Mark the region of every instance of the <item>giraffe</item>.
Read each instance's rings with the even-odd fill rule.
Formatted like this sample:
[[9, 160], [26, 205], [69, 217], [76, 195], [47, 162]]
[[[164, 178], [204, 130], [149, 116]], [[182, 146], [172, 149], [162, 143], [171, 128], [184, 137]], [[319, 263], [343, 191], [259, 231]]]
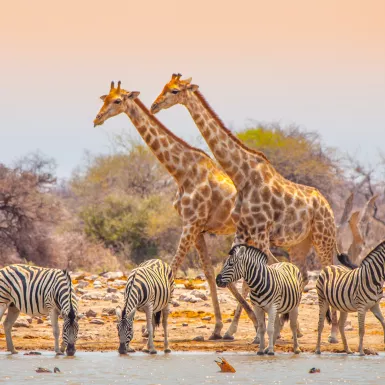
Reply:
[[[188, 252], [194, 245], [199, 255], [203, 269], [209, 285], [215, 314], [215, 326], [210, 340], [221, 339], [221, 331], [223, 326], [218, 299], [212, 262], [209, 256], [204, 235], [206, 233], [222, 235], [235, 233], [235, 227], [231, 217], [231, 210], [234, 204], [236, 192], [234, 185], [230, 179], [205, 152], [189, 145], [170, 131], [153, 115], [149, 111], [138, 98], [139, 92], [129, 92], [121, 88], [120, 81], [116, 89], [112, 81], [109, 94], [101, 96], [104, 103], [94, 121], [94, 126], [100, 125], [110, 118], [124, 112], [129, 117], [141, 136], [157, 158], [161, 162], [176, 181], [178, 188], [174, 206], [182, 220], [183, 228], [178, 247], [175, 255], [171, 264], [174, 276]], [[243, 305], [253, 322], [257, 323], [254, 313], [246, 301], [242, 301]]]
[[[240, 141], [223, 123], [200, 92], [197, 85], [191, 83], [191, 78], [182, 81], [181, 74], [173, 74], [171, 79], [151, 106], [151, 112], [155, 114], [161, 110], [169, 108], [176, 104], [181, 104], [186, 107], [219, 164], [231, 179], [238, 191], [231, 215], [236, 227], [236, 233], [233, 245], [252, 242], [255, 246], [262, 250], [271, 258], [270, 245], [289, 248], [292, 262], [299, 266], [306, 286], [308, 280], [306, 265], [306, 257], [313, 245], [323, 267], [333, 263], [333, 258], [337, 250], [336, 237], [336, 228], [333, 211], [325, 197], [315, 188], [294, 183], [286, 179], [278, 173], [263, 153], [249, 148]], [[231, 339], [236, 330], [241, 310], [239, 304], [232, 323], [224, 337]], [[332, 328], [329, 342], [337, 343], [337, 317], [334, 311]], [[243, 292], [248, 292], [244, 286]]]

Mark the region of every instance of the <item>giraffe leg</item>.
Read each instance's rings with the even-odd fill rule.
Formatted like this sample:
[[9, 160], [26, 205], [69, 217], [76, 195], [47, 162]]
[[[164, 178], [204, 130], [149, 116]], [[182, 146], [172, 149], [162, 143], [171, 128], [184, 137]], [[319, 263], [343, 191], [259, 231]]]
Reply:
[[209, 338], [209, 340], [215, 340], [222, 339], [221, 335], [221, 331], [223, 326], [221, 313], [219, 305], [214, 270], [210, 256], [208, 254], [207, 246], [203, 234], [199, 234], [196, 240], [195, 244], [201, 260], [203, 269], [210, 289], [210, 294], [211, 294], [215, 317], [215, 325], [214, 330], [212, 334]]
[[7, 350], [11, 352], [12, 354], [16, 354], [18, 353], [15, 349], [13, 344], [11, 332], [13, 324], [14, 324], [18, 317], [21, 311], [14, 306], [9, 306], [8, 308], [8, 312], [6, 318], [4, 322], [4, 329], [6, 338]]

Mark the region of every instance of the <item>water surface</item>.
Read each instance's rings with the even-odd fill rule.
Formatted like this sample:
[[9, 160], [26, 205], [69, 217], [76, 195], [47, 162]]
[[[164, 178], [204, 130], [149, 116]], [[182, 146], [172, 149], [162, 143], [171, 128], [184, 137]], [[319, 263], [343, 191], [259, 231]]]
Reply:
[[[99, 384], [172, 385], [177, 384], [188, 385], [213, 384], [230, 385], [305, 384], [342, 384], [379, 385], [385, 383], [385, 355], [360, 357], [325, 353], [320, 357], [310, 354], [303, 354], [296, 356], [290, 353], [282, 353], [272, 357], [260, 357], [250, 353], [222, 354], [236, 369], [236, 373], [221, 373], [214, 361], [219, 354], [207, 353], [172, 353], [168, 355], [161, 353], [153, 357], [140, 352], [125, 356], [119, 356], [116, 352], [100, 353], [78, 352], [75, 357], [55, 357], [53, 353], [46, 352], [41, 356], [9, 355], [5, 353], [0, 353], [0, 384], [61, 384], [74, 385]], [[59, 367], [62, 373], [58, 374], [35, 373], [35, 369], [40, 366], [51, 370], [55, 367]], [[321, 368], [321, 373], [313, 374], [307, 373], [311, 367]]]

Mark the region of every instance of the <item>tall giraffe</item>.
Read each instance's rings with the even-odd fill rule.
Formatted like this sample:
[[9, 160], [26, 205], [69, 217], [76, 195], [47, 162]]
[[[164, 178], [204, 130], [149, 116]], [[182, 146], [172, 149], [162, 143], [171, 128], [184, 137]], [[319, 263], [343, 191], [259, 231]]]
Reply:
[[[151, 112], [156, 113], [162, 109], [166, 109], [176, 104], [183, 104], [188, 110], [219, 164], [234, 183], [237, 190], [235, 205], [231, 215], [236, 226], [235, 244], [252, 242], [272, 258], [269, 245], [289, 248], [292, 260], [300, 269], [306, 285], [308, 280], [306, 265], [306, 256], [313, 245], [323, 266], [331, 265], [337, 248], [336, 241], [336, 229], [333, 212], [327, 201], [317, 189], [291, 182], [278, 173], [263, 153], [249, 148], [228, 130], [202, 95], [195, 84], [191, 84], [191, 79], [181, 80], [181, 74], [173, 74], [172, 78], [165, 86], [151, 107]], [[236, 330], [241, 310], [238, 306], [233, 322], [225, 336], [231, 338]], [[334, 312], [330, 342], [337, 342], [337, 318]]]
[[[170, 131], [153, 115], [149, 111], [138, 98], [139, 92], [128, 92], [120, 87], [121, 83], [115, 88], [112, 81], [109, 94], [100, 96], [104, 103], [94, 121], [95, 126], [103, 124], [106, 120], [123, 112], [129, 117], [141, 136], [157, 158], [174, 178], [178, 186], [174, 207], [182, 219], [183, 229], [177, 250], [171, 265], [174, 276], [181, 265], [188, 251], [195, 245], [199, 255], [210, 289], [215, 315], [215, 327], [210, 339], [220, 339], [223, 326], [218, 299], [212, 262], [208, 254], [204, 233], [221, 234], [235, 234], [235, 227], [231, 217], [231, 210], [234, 204], [236, 190], [231, 180], [215, 163], [205, 152], [189, 145]], [[247, 301], [242, 302], [251, 319], [256, 322], [255, 316]]]

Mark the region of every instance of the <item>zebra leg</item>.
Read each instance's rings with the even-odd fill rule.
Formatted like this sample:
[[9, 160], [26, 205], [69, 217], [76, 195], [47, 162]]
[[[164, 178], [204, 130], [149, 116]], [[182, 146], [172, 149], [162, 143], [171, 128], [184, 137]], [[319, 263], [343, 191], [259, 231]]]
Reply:
[[365, 332], [365, 324], [366, 310], [364, 309], [360, 309], [359, 311], [358, 309], [358, 313], [359, 333], [359, 347], [358, 345], [359, 354], [360, 356], [364, 356], [365, 354], [363, 350], [363, 340]]
[[274, 305], [271, 305], [268, 311], [268, 322], [267, 331], [269, 343], [268, 348], [264, 351], [269, 355], [274, 355], [274, 336], [275, 328], [274, 328], [277, 315], [277, 311]]
[[223, 325], [221, 313], [218, 298], [214, 270], [211, 258], [208, 253], [206, 242], [203, 234], [199, 234], [196, 240], [195, 245], [202, 263], [202, 265], [207, 281], [209, 285], [212, 302], [214, 310], [215, 320], [215, 325], [214, 330], [212, 334], [209, 338], [209, 340], [215, 340], [222, 339], [221, 332]]
[[322, 333], [324, 327], [324, 323], [327, 311], [328, 311], [329, 305], [325, 302], [324, 302], [319, 299], [319, 313], [318, 332], [317, 343], [315, 351], [315, 354], [321, 354], [321, 349], [320, 349]]
[[348, 354], [352, 354], [352, 352], [349, 347], [347, 341], [345, 333], [345, 325], [348, 315], [348, 313], [346, 312], [340, 311], [339, 325], [339, 329], [341, 336], [345, 352]]
[[4, 329], [6, 337], [7, 350], [11, 352], [12, 354], [16, 354], [18, 353], [15, 349], [13, 344], [11, 332], [13, 324], [14, 324], [18, 317], [20, 313], [20, 310], [16, 308], [16, 307], [12, 305], [8, 307], [8, 312], [6, 318], [4, 322]]
[[296, 307], [291, 311], [289, 313], [290, 327], [292, 332], [293, 338], [293, 349], [295, 354], [299, 354], [301, 352], [300, 347], [298, 341], [298, 334], [297, 336], [298, 328], [298, 307]]
[[50, 318], [52, 326], [54, 338], [55, 340], [55, 345], [54, 349], [57, 355], [64, 355], [59, 347], [59, 342], [60, 330], [58, 321], [58, 317], [59, 315], [56, 309], [53, 309], [50, 313]]
[[143, 353], [144, 352], [152, 354], [156, 354], [157, 352], [155, 348], [154, 349], [153, 333], [154, 335], [153, 326], [153, 307], [151, 306], [146, 306], [144, 310], [146, 315], [147, 326], [148, 334], [149, 332], [148, 338], [147, 349], [143, 349]]
[[164, 352], [167, 353], [171, 353], [171, 350], [169, 349], [168, 334], [168, 323], [169, 307], [167, 306], [166, 308], [162, 310], [162, 322], [164, 333]]
[[337, 312], [334, 308], [331, 313], [332, 322], [331, 333], [329, 337], [328, 338], [329, 343], [336, 344], [334, 343], [338, 343], [338, 321]]
[[380, 309], [380, 306], [378, 302], [377, 304], [370, 309], [371, 311], [379, 321], [381, 324], [383, 328], [384, 334], [384, 344], [385, 342], [385, 320]]
[[8, 306], [7, 304], [3, 303], [1, 304], [0, 305], [0, 323], [1, 321], [3, 316]]
[[265, 354], [264, 349], [265, 351], [265, 337], [266, 328], [265, 319], [265, 314], [264, 310], [256, 306], [255, 307], [255, 312], [258, 322], [258, 330], [260, 342], [259, 347], [259, 349], [257, 353], [259, 355], [263, 355]]
[[279, 315], [278, 313], [275, 320], [274, 331], [274, 338], [273, 343], [275, 347], [275, 345], [276, 341], [280, 335], [281, 330], [283, 326], [283, 324], [281, 324], [281, 320]]

